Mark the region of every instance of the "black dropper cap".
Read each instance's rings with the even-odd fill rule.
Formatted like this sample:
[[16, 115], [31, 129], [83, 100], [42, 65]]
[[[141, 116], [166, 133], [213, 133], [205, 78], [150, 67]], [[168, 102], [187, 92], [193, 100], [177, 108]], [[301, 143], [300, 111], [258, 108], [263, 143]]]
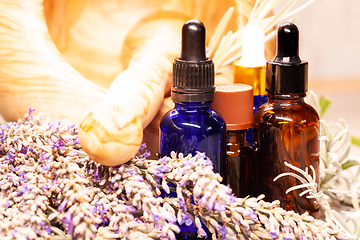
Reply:
[[296, 25], [292, 23], [285, 23], [278, 28], [277, 37], [277, 53], [273, 61], [269, 61], [267, 64], [265, 88], [267, 92], [275, 94], [301, 94], [306, 93], [308, 81], [308, 63], [300, 60], [299, 53], [299, 31]]
[[174, 59], [173, 68], [173, 84], [171, 90], [171, 96], [172, 100], [182, 102], [202, 102], [211, 101], [215, 99], [214, 72], [214, 65], [211, 59], [206, 58], [206, 30], [204, 25], [201, 21], [194, 19], [185, 22], [182, 28], [182, 37], [181, 54], [179, 58]]

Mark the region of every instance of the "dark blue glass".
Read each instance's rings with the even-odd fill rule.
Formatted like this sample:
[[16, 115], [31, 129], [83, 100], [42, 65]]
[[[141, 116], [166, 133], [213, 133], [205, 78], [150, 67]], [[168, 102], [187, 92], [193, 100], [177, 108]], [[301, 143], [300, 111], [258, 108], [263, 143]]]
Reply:
[[214, 171], [220, 173], [223, 177], [223, 165], [226, 158], [226, 126], [224, 121], [220, 115], [210, 109], [210, 102], [175, 102], [175, 108], [166, 113], [163, 117], [160, 123], [160, 150], [161, 156], [170, 156], [170, 152], [183, 153], [185, 157], [190, 153], [194, 156], [197, 151], [204, 152], [213, 161]]
[[[226, 126], [224, 121], [220, 115], [210, 109], [210, 102], [175, 102], [175, 108], [166, 113], [163, 117], [160, 123], [160, 152], [161, 156], [170, 156], [170, 152], [183, 153], [185, 157], [190, 153], [194, 156], [197, 151], [204, 152], [212, 160], [215, 172], [218, 172], [223, 178], [223, 183], [226, 183], [225, 174], [226, 148]], [[195, 225], [187, 226], [184, 224], [180, 226], [181, 233], [176, 235], [177, 239], [197, 239], [197, 229]]]
[[[268, 99], [267, 95], [254, 95], [253, 100], [253, 111], [254, 115], [255, 113], [259, 107], [268, 101]], [[246, 141], [251, 145], [249, 146], [253, 146], [253, 130], [251, 127], [246, 133]]]

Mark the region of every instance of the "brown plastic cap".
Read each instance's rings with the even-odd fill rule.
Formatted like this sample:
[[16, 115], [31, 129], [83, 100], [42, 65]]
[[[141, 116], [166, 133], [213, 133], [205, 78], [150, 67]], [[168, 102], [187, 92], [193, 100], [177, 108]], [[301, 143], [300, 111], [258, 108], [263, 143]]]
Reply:
[[227, 130], [238, 130], [250, 128], [252, 127], [253, 113], [253, 87], [249, 85], [243, 84], [227, 84], [225, 85], [217, 85], [215, 92], [215, 99], [212, 103], [212, 109], [220, 114], [224, 119], [226, 123]]

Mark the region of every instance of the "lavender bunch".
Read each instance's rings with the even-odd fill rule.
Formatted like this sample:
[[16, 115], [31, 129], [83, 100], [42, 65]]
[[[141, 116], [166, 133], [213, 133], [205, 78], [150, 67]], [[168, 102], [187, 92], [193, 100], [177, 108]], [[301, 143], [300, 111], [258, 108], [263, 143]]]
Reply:
[[279, 207], [279, 201], [275, 201], [271, 203], [262, 200], [264, 196], [260, 196], [256, 198], [238, 198], [234, 197], [229, 188], [221, 183], [221, 178], [219, 174], [213, 172], [211, 161], [202, 153], [192, 156], [185, 157], [181, 154], [177, 157], [174, 152], [171, 158], [165, 157], [157, 161], [145, 161], [135, 158], [131, 161], [140, 168], [147, 168], [147, 174], [151, 174], [157, 183], [154, 188], [162, 188], [166, 191], [170, 191], [167, 182], [172, 182], [176, 185], [177, 201], [173, 199], [165, 199], [165, 206], [177, 215], [178, 223], [184, 223], [183, 218], [195, 223], [198, 228], [198, 237], [205, 237], [206, 233], [202, 226], [202, 222], [209, 230], [213, 239], [303, 239], [346, 239], [345, 233], [337, 230], [334, 230], [330, 223], [325, 222], [315, 219], [307, 213], [300, 215], [292, 211], [286, 211]]
[[[211, 160], [201, 153], [184, 157], [181, 153], [157, 160], [147, 160], [149, 153], [140, 148], [139, 154], [127, 163], [116, 167], [105, 167], [89, 159], [81, 149], [77, 134], [77, 126], [66, 120], [54, 121], [41, 114], [34, 117], [31, 107], [25, 118], [16, 122], [6, 123], [0, 126], [0, 221], [0, 239], [171, 239], [175, 239], [180, 230], [178, 224], [195, 225], [198, 229], [198, 237], [205, 237], [209, 232], [213, 239], [337, 239], [346, 237], [341, 230], [335, 230], [328, 223], [317, 220], [306, 214], [302, 215], [281, 209], [278, 201], [269, 203], [262, 200], [263, 196], [242, 199], [234, 197], [230, 188], [222, 184], [220, 175], [213, 172]], [[162, 192], [176, 192], [176, 197], [160, 197]]]
[[[73, 150], [80, 149], [76, 125], [65, 120], [61, 121], [52, 121], [44, 115], [34, 117], [31, 113], [35, 110], [30, 108], [26, 117], [22, 120], [1, 125], [0, 189], [0, 196], [3, 202], [0, 207], [0, 217], [5, 224], [1, 224], [1, 233], [5, 239], [48, 239], [56, 233], [68, 234], [79, 239], [90, 239], [96, 232], [96, 224], [99, 220], [92, 214], [89, 202], [93, 193], [89, 182], [79, 164], [82, 160]], [[77, 219], [77, 224], [73, 224]]]
[[89, 159], [81, 149], [78, 139], [76, 125], [66, 120], [58, 121], [53, 121], [44, 115], [32, 116], [34, 109], [30, 108], [28, 114], [21, 120], [1, 125], [0, 130], [1, 149], [0, 156], [0, 217], [3, 223], [0, 227], [0, 233], [1, 239], [133, 239], [150, 239], [164, 237], [175, 239], [175, 232], [179, 232], [174, 215], [162, 207], [163, 201], [154, 191], [150, 182], [139, 174], [139, 170], [131, 166], [121, 166], [114, 168], [102, 166]]

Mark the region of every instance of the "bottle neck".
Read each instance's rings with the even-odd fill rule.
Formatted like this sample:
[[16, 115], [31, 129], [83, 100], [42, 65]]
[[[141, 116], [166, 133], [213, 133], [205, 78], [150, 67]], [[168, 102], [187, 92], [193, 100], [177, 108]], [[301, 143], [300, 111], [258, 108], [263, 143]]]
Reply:
[[235, 143], [240, 145], [244, 145], [246, 142], [246, 135], [247, 129], [243, 129], [241, 130], [228, 130], [227, 133], [227, 142], [236, 144]]
[[306, 96], [306, 93], [296, 94], [278, 94], [268, 93], [267, 95], [269, 99], [269, 103], [278, 102], [288, 102], [290, 101], [296, 103], [303, 103]]
[[182, 102], [174, 101], [176, 110], [177, 109], [184, 108], [191, 109], [195, 109], [204, 108], [202, 109], [210, 108], [211, 101], [203, 102]]
[[244, 130], [228, 130], [227, 133], [227, 155], [232, 157], [239, 156], [239, 152], [241, 148], [246, 147], [250, 147], [248, 143], [246, 141], [246, 135], [247, 129], [242, 129]]

